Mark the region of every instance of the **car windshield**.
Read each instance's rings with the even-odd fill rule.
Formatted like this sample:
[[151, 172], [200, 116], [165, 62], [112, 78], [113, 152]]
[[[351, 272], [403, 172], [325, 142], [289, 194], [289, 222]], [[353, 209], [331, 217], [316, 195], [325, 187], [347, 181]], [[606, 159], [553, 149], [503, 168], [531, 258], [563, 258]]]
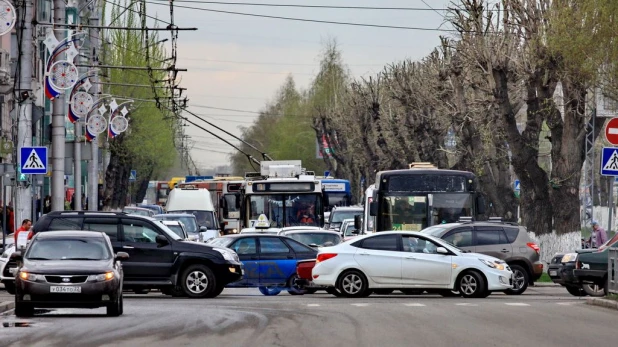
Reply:
[[[185, 214], [191, 214], [195, 216], [198, 225], [207, 227], [208, 229], [212, 229], [216, 228], [213, 212], [212, 211], [192, 210], [186, 210], [182, 211], [174, 211], [174, 213]], [[187, 224], [185, 224], [188, 228]]]
[[152, 216], [152, 212], [150, 210], [146, 209], [138, 209], [126, 208], [122, 211], [128, 214], [143, 216]]
[[329, 223], [341, 223], [343, 220], [348, 219], [353, 219], [357, 215], [362, 215], [364, 211], [360, 210], [351, 210], [349, 211], [333, 211], [331, 214], [330, 218]]
[[163, 215], [158, 215], [154, 217], [159, 220], [179, 221], [183, 223], [188, 233], [197, 233], [199, 232], [199, 228], [197, 224], [196, 218], [193, 216], [185, 216]]
[[234, 240], [233, 238], [225, 237], [221, 237], [219, 238], [214, 238], [207, 242], [207, 244], [211, 246], [228, 247]]
[[182, 238], [185, 238], [184, 231], [180, 225], [166, 225], [166, 226], [179, 236]]
[[344, 234], [342, 235], [347, 236], [353, 236], [358, 235], [353, 233], [354, 230], [355, 232], [354, 224], [352, 223], [348, 223], [345, 227]]
[[171, 238], [174, 240], [181, 240], [185, 237], [181, 237], [178, 235], [166, 225], [161, 221], [156, 221], [158, 222], [158, 226]]
[[325, 246], [325, 247], [337, 245], [342, 241], [339, 235], [328, 233], [291, 233], [293, 234], [285, 235], [297, 241], [307, 245], [311, 245], [314, 244], [320, 246]]
[[34, 241], [29, 248], [25, 258], [32, 260], [106, 260], [111, 259], [112, 253], [104, 239], [91, 237], [93, 238], [72, 239], [64, 238], [43, 238]]

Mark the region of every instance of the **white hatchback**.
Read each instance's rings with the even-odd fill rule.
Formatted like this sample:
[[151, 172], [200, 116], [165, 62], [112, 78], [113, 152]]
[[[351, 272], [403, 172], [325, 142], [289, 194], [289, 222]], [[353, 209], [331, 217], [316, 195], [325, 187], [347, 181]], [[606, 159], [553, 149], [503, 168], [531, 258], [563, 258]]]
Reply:
[[360, 236], [356, 238], [332, 247], [321, 248], [317, 256], [316, 264], [312, 271], [313, 283], [320, 286], [334, 287], [346, 297], [360, 297], [370, 295], [373, 291], [382, 292], [389, 290], [399, 289], [405, 292], [410, 291], [421, 292], [425, 290], [445, 294], [458, 290], [463, 297], [487, 297], [492, 291], [502, 291], [512, 288], [512, 271], [505, 262], [496, 258], [476, 253], [467, 253], [440, 239], [416, 232], [399, 232], [393, 231]]

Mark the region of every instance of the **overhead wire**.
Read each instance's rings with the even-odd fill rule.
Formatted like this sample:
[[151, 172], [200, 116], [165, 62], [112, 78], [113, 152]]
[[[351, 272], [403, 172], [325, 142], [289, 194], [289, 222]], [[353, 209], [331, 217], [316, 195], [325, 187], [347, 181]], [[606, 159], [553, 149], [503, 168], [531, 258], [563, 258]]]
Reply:
[[[449, 9], [437, 9], [413, 7], [393, 7], [371, 6], [349, 6], [327, 5], [316, 5], [294, 4], [284, 4], [264, 3], [242, 2], [205, 1], [201, 0], [173, 0], [177, 3], [189, 3], [204, 4], [219, 5], [242, 6], [271, 7], [309, 8], [322, 9], [343, 9], [366, 10], [381, 10], [414, 11], [424, 11], [441, 10], [445, 11]], [[166, 2], [169, 0], [150, 0], [157, 2]]]

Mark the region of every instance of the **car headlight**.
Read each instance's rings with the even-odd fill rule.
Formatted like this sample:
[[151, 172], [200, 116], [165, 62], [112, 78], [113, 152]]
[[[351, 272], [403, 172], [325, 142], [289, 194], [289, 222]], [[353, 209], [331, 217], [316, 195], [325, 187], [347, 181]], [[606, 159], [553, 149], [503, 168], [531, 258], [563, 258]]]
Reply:
[[20, 271], [19, 276], [22, 280], [33, 282], [36, 282], [38, 278], [38, 276], [39, 275], [26, 272], [21, 272]]
[[561, 260], [561, 263], [565, 263], [575, 261], [577, 258], [578, 254], [576, 253], [568, 253], [563, 256]]
[[500, 270], [504, 270], [505, 268], [504, 264], [496, 262], [489, 261], [485, 259], [479, 259], [482, 263], [491, 268], [494, 268]]
[[95, 282], [101, 282], [110, 280], [114, 278], [114, 273], [112, 272], [107, 272], [103, 274], [93, 275], [91, 275], [88, 277], [88, 281]]
[[239, 259], [238, 255], [234, 252], [229, 250], [218, 248], [212, 248], [222, 254], [225, 260], [238, 262], [240, 260]]

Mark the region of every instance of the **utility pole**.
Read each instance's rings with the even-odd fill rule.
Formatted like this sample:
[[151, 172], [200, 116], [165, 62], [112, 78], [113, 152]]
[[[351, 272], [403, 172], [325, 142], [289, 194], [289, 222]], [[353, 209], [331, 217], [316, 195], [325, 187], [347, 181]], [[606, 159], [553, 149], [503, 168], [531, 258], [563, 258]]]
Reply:
[[[16, 110], [17, 118], [17, 165], [21, 164], [21, 154], [20, 148], [25, 147], [32, 146], [32, 87], [33, 81], [32, 77], [33, 49], [33, 28], [32, 24], [33, 12], [33, 0], [24, 0], [20, 9], [25, 12], [24, 21], [17, 21], [18, 28], [17, 30], [19, 47], [21, 51], [19, 76], [18, 95], [18, 101]], [[15, 221], [19, 223], [26, 218], [30, 219], [32, 215], [32, 199], [31, 190], [23, 186], [18, 186], [15, 195]], [[33, 175], [30, 180], [34, 181]]]
[[[52, 211], [60, 211], [64, 210], [64, 194], [65, 156], [65, 119], [66, 115], [65, 108], [65, 101], [64, 94], [60, 94], [53, 100], [52, 119], [52, 168], [51, 187]], [[65, 24], [65, 2], [62, 0], [54, 0], [54, 17], [55, 22]], [[57, 40], [60, 41], [66, 37], [66, 31], [62, 30], [55, 30], [54, 32]], [[65, 54], [59, 54], [55, 61], [64, 59]]]
[[[99, 167], [98, 163], [99, 153], [99, 145], [98, 140], [99, 136], [96, 136], [91, 143], [91, 149], [92, 159], [88, 165], [88, 181], [90, 185], [88, 192], [88, 210], [93, 211], [98, 211], [98, 176]], [[100, 41], [99, 33], [100, 29], [96, 27], [99, 27], [100, 2], [96, 0], [94, 1], [92, 10], [90, 12], [89, 24], [91, 27], [89, 28], [90, 52], [90, 62], [93, 67], [97, 66], [99, 53]], [[96, 69], [94, 75], [91, 79], [95, 93], [93, 97], [95, 104], [96, 102], [101, 90], [101, 86], [99, 83], [99, 77], [98, 72]]]

